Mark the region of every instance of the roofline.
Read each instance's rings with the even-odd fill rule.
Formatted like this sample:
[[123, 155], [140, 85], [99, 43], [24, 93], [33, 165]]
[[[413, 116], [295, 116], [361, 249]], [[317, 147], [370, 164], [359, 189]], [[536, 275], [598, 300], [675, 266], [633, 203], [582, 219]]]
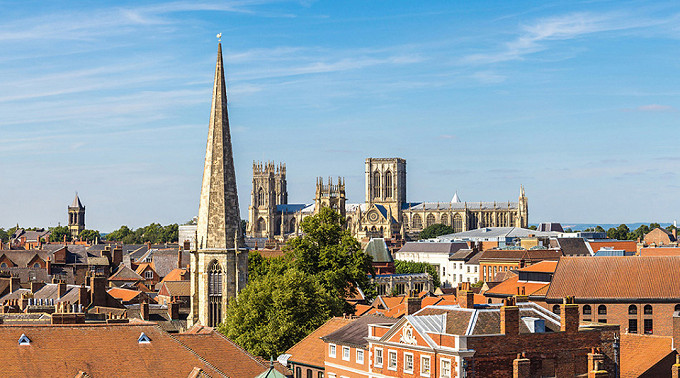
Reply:
[[[598, 297], [587, 298], [583, 297], [574, 297], [574, 303], [588, 304], [593, 302], [612, 303], [671, 303], [680, 304], [680, 297], [674, 298], [630, 298], [618, 297], [614, 298]], [[562, 303], [563, 299], [562, 297], [549, 297], [545, 296], [546, 303]]]

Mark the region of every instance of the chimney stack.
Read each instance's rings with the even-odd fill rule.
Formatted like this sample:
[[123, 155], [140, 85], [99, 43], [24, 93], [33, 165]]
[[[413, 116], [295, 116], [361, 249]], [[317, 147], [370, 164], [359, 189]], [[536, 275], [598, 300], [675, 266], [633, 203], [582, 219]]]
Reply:
[[90, 277], [90, 284], [91, 298], [90, 303], [96, 306], [106, 306], [106, 278], [95, 274]]
[[44, 282], [40, 282], [34, 281], [35, 282], [31, 282], [31, 293], [33, 293], [33, 294], [40, 290], [41, 288], [45, 286], [45, 284]]
[[519, 307], [517, 307], [513, 297], [503, 299], [503, 305], [500, 309], [500, 321], [501, 333], [507, 336], [513, 335], [519, 335]]
[[574, 304], [574, 296], [564, 297], [563, 302], [560, 306], [561, 314], [561, 331], [566, 332], [578, 332], [579, 328], [580, 319], [579, 318], [579, 308], [577, 304]]
[[474, 293], [471, 289], [469, 282], [462, 282], [457, 292], [457, 300], [461, 308], [474, 309]]
[[183, 252], [182, 248], [180, 248], [178, 249], [177, 260], [177, 268], [182, 268], [182, 258]]
[[406, 315], [411, 315], [415, 313], [421, 309], [422, 305], [422, 299], [418, 297], [407, 297], [406, 300]]
[[78, 288], [79, 290], [79, 304], [83, 306], [83, 307], [87, 307], [89, 304], [89, 295], [87, 287], [84, 286], [84, 284]]
[[10, 292], [14, 292], [21, 288], [20, 285], [20, 278], [16, 276], [11, 276], [10, 281]]
[[112, 255], [112, 265], [115, 267], [119, 267], [123, 260], [123, 250], [121, 245], [116, 245], [113, 250]]
[[67, 285], [65, 281], [61, 281], [57, 283], [58, 289], [58, 298], [61, 298], [66, 294], [67, 290]]
[[140, 304], [140, 315], [142, 319], [143, 320], [148, 321], [149, 319], [149, 304], [145, 301]]
[[670, 369], [672, 369], [671, 374], [672, 378], [680, 378], [680, 354], [676, 354], [676, 357], [675, 364], [671, 366], [673, 367]]
[[605, 370], [603, 369], [601, 361], [598, 360], [594, 362], [594, 368], [588, 372], [588, 378], [607, 378], [609, 377], [609, 373]]
[[513, 378], [530, 378], [530, 360], [526, 357], [524, 353], [522, 353], [517, 355], [517, 358], [513, 360]]
[[179, 319], [179, 307], [180, 307], [178, 302], [173, 301], [167, 304], [168, 308], [168, 314], [171, 320], [175, 320]]

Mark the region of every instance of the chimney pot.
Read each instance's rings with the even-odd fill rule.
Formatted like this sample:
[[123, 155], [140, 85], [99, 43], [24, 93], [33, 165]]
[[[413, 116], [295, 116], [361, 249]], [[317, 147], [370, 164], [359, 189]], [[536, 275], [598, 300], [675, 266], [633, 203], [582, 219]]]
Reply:
[[140, 304], [140, 315], [143, 320], [148, 321], [149, 319], [149, 304], [145, 301]]

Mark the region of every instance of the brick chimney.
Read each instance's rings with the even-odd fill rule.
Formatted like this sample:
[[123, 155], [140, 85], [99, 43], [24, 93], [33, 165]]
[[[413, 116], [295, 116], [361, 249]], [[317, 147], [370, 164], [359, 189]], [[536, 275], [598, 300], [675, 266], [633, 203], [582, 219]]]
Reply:
[[89, 295], [87, 287], [86, 286], [82, 285], [78, 288], [79, 290], [79, 304], [83, 306], [83, 307], [87, 307], [89, 304]]
[[530, 378], [530, 360], [522, 353], [517, 355], [517, 358], [513, 360], [513, 378]]
[[96, 306], [106, 306], [106, 278], [101, 276], [94, 275], [90, 277], [90, 284], [91, 298], [90, 303]]
[[167, 304], [168, 310], [168, 314], [171, 320], [175, 320], [179, 319], [179, 307], [180, 307], [178, 302], [173, 301]]
[[609, 378], [609, 373], [601, 367], [601, 362], [599, 361], [595, 361], [593, 370], [589, 370], [588, 374], [588, 378]]
[[421, 309], [422, 305], [422, 299], [418, 297], [408, 297], [405, 304], [406, 306], [406, 315], [411, 315], [415, 313]]
[[10, 292], [14, 292], [21, 288], [20, 285], [20, 278], [16, 276], [12, 276], [10, 279]]
[[101, 257], [105, 257], [107, 258], [110, 265], [111, 265], [113, 261], [112, 258], [112, 253], [109, 245], [107, 245], [101, 252]]
[[182, 248], [180, 248], [178, 249], [177, 260], [177, 268], [182, 268], [182, 258], [183, 252]]
[[672, 322], [672, 332], [673, 344], [673, 348], [676, 349], [680, 348], [680, 311], [673, 313]]
[[45, 286], [45, 283], [43, 282], [39, 282], [33, 281], [35, 282], [31, 282], [31, 293], [35, 293]]
[[140, 316], [143, 320], [148, 321], [149, 319], [149, 304], [145, 301], [140, 304]]
[[579, 309], [578, 305], [574, 304], [574, 297], [565, 297], [562, 304], [560, 305], [561, 315], [561, 331], [566, 332], [578, 332], [580, 319], [579, 318]]
[[500, 310], [500, 321], [501, 333], [507, 335], [519, 335], [519, 307], [517, 307], [515, 303], [514, 298], [505, 298], [503, 301], [503, 305]]
[[676, 360], [674, 366], [673, 364], [671, 370], [672, 376], [672, 378], [680, 378], [680, 354], [676, 354]]
[[67, 286], [66, 282], [62, 281], [61, 280], [58, 284], [57, 282], [58, 292], [58, 298], [60, 298], [64, 296], [66, 294], [67, 290]]
[[598, 370], [596, 368], [596, 364], [598, 364], [603, 365], [605, 356], [601, 352], [599, 348], [593, 348], [590, 350], [592, 351], [587, 354], [587, 356], [588, 371]]
[[47, 275], [51, 275], [51, 258], [49, 255], [47, 258], [46, 265], [46, 269]]
[[456, 294], [457, 300], [461, 308], [466, 308], [470, 309], [474, 308], [474, 292], [471, 290], [469, 282], [462, 282], [459, 289], [458, 289]]
[[112, 265], [116, 267], [120, 266], [123, 260], [123, 250], [121, 245], [116, 245], [113, 250], [112, 259]]

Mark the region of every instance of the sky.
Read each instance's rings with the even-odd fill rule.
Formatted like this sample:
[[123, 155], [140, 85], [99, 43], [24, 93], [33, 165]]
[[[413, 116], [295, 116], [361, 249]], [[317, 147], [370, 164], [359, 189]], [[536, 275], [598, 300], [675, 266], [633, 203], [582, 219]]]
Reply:
[[678, 122], [680, 118], [680, 4], [676, 1], [565, 1], [561, 2], [341, 1], [78, 1], [60, 2], [0, 1], [0, 226], [47, 227], [67, 223], [67, 208], [77, 191], [86, 209], [86, 228], [109, 232], [124, 224], [136, 228], [151, 223], [182, 223], [197, 215], [217, 47], [216, 33], [222, 33], [232, 139], [242, 217], [246, 218], [250, 198], [253, 161], [286, 162], [290, 203], [312, 203], [316, 176], [346, 178], [348, 202], [364, 202], [364, 160], [368, 157], [399, 157], [407, 159], [408, 201], [449, 201], [456, 190], [463, 201], [516, 201], [522, 184], [529, 199], [529, 223], [547, 221], [573, 223], [671, 222], [680, 216], [680, 155]]

